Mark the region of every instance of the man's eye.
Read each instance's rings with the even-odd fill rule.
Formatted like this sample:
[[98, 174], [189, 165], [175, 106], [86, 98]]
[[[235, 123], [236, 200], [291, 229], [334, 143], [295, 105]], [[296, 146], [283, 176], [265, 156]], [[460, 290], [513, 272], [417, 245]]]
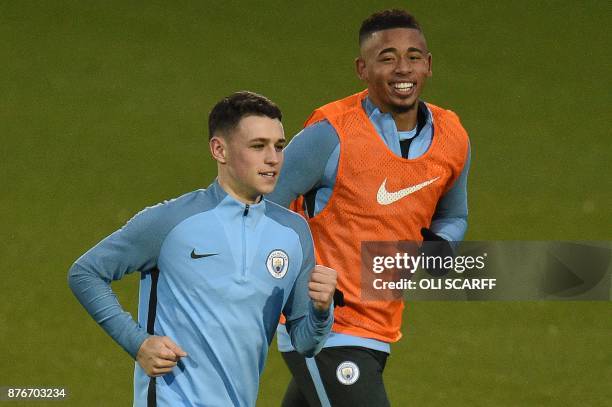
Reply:
[[419, 60], [422, 58], [418, 55], [413, 55], [409, 56], [409, 59], [413, 61], [418, 60]]
[[251, 148], [257, 149], [261, 149], [265, 146], [262, 144], [254, 144], [256, 145], [252, 145]]
[[275, 147], [277, 152], [278, 150], [279, 152], [283, 150], [284, 146], [285, 145], [276, 145]]

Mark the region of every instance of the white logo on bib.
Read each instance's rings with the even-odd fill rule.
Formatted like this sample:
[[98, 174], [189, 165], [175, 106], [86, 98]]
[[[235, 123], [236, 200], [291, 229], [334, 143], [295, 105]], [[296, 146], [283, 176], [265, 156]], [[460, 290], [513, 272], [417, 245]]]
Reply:
[[391, 192], [387, 191], [386, 187], [386, 183], [387, 179], [384, 180], [379, 189], [377, 195], [377, 202], [381, 205], [388, 205], [393, 203], [431, 184], [440, 178], [436, 177], [429, 180], [416, 185], [411, 186], [400, 190], [395, 192]]

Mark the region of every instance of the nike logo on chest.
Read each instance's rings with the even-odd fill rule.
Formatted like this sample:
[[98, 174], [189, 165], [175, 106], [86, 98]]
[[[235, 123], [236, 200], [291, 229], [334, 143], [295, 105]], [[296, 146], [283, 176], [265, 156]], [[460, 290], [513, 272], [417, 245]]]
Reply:
[[217, 255], [220, 253], [213, 253], [197, 254], [195, 253], [195, 249], [193, 249], [191, 253], [191, 257], [192, 259], [196, 259], [208, 257]]
[[422, 189], [435, 182], [440, 177], [436, 177], [427, 181], [399, 190], [395, 192], [391, 192], [387, 191], [386, 187], [386, 183], [387, 179], [384, 180], [379, 188], [377, 195], [377, 202], [381, 205], [388, 205], [393, 203], [413, 193]]

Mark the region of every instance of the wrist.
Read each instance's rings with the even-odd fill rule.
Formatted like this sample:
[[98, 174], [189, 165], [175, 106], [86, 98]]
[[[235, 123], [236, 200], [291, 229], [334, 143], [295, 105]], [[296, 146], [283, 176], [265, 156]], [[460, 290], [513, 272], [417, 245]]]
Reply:
[[325, 308], [320, 308], [316, 306], [315, 305], [313, 301], [311, 301], [310, 304], [310, 309], [311, 313], [315, 316], [317, 320], [324, 321], [326, 321], [329, 317], [333, 302], [327, 307]]

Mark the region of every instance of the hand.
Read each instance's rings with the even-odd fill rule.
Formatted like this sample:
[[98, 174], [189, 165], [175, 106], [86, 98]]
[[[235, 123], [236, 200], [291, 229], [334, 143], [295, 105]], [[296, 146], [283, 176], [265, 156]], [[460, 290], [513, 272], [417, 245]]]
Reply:
[[327, 311], [329, 308], [333, 299], [336, 286], [337, 274], [335, 270], [321, 265], [316, 265], [312, 271], [308, 287], [309, 287], [309, 295], [315, 308], [319, 311]]
[[[421, 234], [423, 238], [423, 242], [421, 249], [426, 256], [438, 256], [444, 258], [449, 257], [454, 257], [454, 252], [449, 242], [440, 236], [436, 234], [427, 228], [421, 228]], [[427, 268], [426, 270], [432, 277], [442, 277], [449, 273], [452, 270], [447, 269], [440, 265], [440, 267]]]
[[446, 242], [446, 240], [430, 230], [429, 228], [421, 228], [421, 237], [422, 235], [424, 241], [435, 241]]
[[136, 360], [148, 376], [153, 377], [161, 376], [170, 372], [180, 359], [188, 354], [185, 352], [167, 336], [149, 336], [142, 344], [137, 354]]

